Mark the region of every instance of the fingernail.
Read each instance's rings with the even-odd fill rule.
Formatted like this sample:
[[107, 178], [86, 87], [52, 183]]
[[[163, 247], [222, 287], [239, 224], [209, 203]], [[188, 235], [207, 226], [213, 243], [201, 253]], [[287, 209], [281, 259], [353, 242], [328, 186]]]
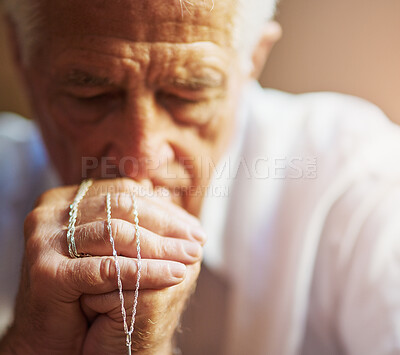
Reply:
[[184, 277], [186, 273], [186, 267], [185, 265], [181, 263], [173, 262], [174, 263], [170, 263], [169, 267], [171, 275], [175, 278], [179, 278], [180, 279], [184, 278]]
[[207, 237], [205, 233], [202, 228], [194, 228], [191, 233], [194, 238], [199, 241], [205, 243], [207, 239]]
[[184, 248], [185, 252], [190, 256], [196, 258], [200, 257], [201, 253], [201, 246], [196, 242], [187, 242], [186, 244], [185, 242]]

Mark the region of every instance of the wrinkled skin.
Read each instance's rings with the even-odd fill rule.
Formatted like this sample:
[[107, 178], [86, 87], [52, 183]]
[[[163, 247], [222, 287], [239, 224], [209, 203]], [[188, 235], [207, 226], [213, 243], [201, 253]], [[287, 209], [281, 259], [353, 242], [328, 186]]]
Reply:
[[[131, 196], [127, 193], [136, 190], [138, 184], [127, 179], [97, 181], [80, 205], [82, 212], [78, 218], [75, 236], [78, 252], [86, 252], [97, 257], [70, 259], [66, 242], [66, 228], [69, 203], [76, 191], [76, 187], [63, 187], [48, 191], [39, 200], [36, 207], [27, 217], [25, 223], [26, 244], [21, 286], [17, 302], [17, 310], [13, 330], [10, 334], [12, 349], [18, 353], [35, 354], [103, 354], [120, 353], [124, 351], [124, 341], [118, 294], [116, 292], [116, 273], [111, 251], [105, 223], [105, 195], [100, 193], [111, 188], [116, 192], [111, 195], [112, 217], [112, 228], [121, 268], [121, 276], [125, 290], [134, 290], [137, 271]], [[205, 241], [205, 236], [197, 220], [179, 207], [174, 205], [166, 198], [138, 197], [138, 208], [141, 212], [140, 227], [143, 260], [142, 265], [141, 291], [134, 343], [135, 348], [143, 349], [150, 347], [149, 353], [168, 353], [170, 340], [186, 298], [190, 293], [197, 276], [201, 254], [201, 246]], [[132, 291], [126, 296], [128, 308], [132, 305]]]
[[[211, 174], [201, 156], [217, 164], [232, 136], [238, 99], [244, 79], [240, 74], [234, 50], [230, 48], [231, 36], [229, 22], [233, 14], [231, 1], [222, 1], [212, 12], [200, 1], [191, 14], [185, 12], [182, 19], [180, 7], [173, 1], [153, 1], [145, 6], [143, 1], [124, 0], [118, 4], [105, 1], [90, 0], [86, 5], [77, 0], [67, 2], [47, 1], [44, 8], [48, 37], [33, 57], [32, 64], [25, 72], [37, 118], [53, 161], [66, 183], [78, 183], [82, 177], [82, 157], [108, 158], [117, 169], [109, 168], [107, 172], [126, 175], [136, 180], [149, 179], [155, 184], [174, 189], [176, 202], [193, 214], [199, 214], [201, 195], [178, 193], [188, 186], [206, 187]], [[89, 175], [97, 177], [104, 175], [99, 164], [99, 168], [88, 171]], [[137, 158], [136, 164], [126, 157]]]
[[[205, 190], [211, 177], [211, 171], [229, 145], [235, 126], [235, 115], [243, 86], [252, 77], [240, 71], [238, 56], [232, 46], [232, 29], [235, 10], [232, 0], [216, 1], [212, 12], [207, 1], [193, 1], [194, 6], [182, 12], [178, 1], [166, 0], [77, 1], [42, 0], [39, 10], [41, 14], [40, 35], [28, 61], [19, 61], [19, 68], [26, 85], [35, 115], [53, 163], [66, 186], [45, 192], [25, 221], [25, 250], [21, 282], [14, 324], [2, 343], [3, 352], [54, 354], [108, 354], [125, 352], [124, 339], [114, 264], [105, 226], [105, 193], [111, 191], [114, 235], [120, 260], [124, 290], [134, 290], [136, 277], [135, 246], [133, 236], [132, 204], [127, 193], [143, 187], [151, 192], [162, 186], [167, 197], [148, 196], [139, 198], [139, 212], [142, 235], [143, 272], [134, 343], [140, 354], [170, 354], [173, 334], [186, 301], [195, 288], [205, 236], [197, 219]], [[68, 210], [81, 179], [88, 176], [98, 179], [81, 204], [76, 239], [78, 251], [96, 255], [90, 258], [70, 259], [65, 240]], [[270, 41], [264, 43], [264, 54], [253, 56], [254, 63], [262, 67]], [[18, 29], [10, 27], [15, 39], [16, 58], [19, 58]], [[83, 170], [82, 161], [85, 156], [98, 163]], [[128, 313], [133, 300], [131, 291], [126, 297]], [[188, 192], [187, 187], [199, 188], [195, 191]]]

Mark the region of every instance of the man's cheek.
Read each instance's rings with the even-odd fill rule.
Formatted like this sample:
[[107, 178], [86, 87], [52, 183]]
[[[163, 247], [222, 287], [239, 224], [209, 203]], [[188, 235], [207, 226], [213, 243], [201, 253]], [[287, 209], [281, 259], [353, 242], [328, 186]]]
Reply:
[[64, 96], [57, 99], [57, 106], [59, 106], [59, 111], [64, 112], [68, 119], [69, 123], [81, 126], [89, 124], [95, 124], [101, 121], [106, 114], [103, 110], [101, 105], [96, 106], [87, 102], [83, 99], [78, 99]]
[[66, 101], [58, 99], [50, 99], [48, 105], [45, 109], [46, 120], [46, 124], [50, 124], [66, 138], [69, 140], [73, 140], [75, 143], [82, 140], [91, 140], [95, 133], [96, 128], [100, 125], [97, 123], [84, 123], [81, 118], [85, 117], [90, 120], [93, 116], [93, 112], [83, 110], [79, 110], [72, 106]]
[[55, 120], [60, 127], [78, 133], [86, 129], [97, 125], [102, 122], [106, 114], [101, 106], [97, 107], [84, 104], [78, 100], [64, 96], [53, 98], [50, 102], [50, 110]]

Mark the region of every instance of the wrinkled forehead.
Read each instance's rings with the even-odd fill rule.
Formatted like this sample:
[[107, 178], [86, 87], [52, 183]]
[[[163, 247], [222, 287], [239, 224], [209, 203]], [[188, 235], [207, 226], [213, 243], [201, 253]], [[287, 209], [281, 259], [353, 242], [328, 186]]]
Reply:
[[113, 37], [130, 40], [137, 42], [164, 42], [187, 43], [202, 41], [210, 41], [222, 46], [232, 46], [236, 0], [86, 0], [42, 0], [41, 12], [43, 24], [50, 35], [58, 37], [88, 35]]

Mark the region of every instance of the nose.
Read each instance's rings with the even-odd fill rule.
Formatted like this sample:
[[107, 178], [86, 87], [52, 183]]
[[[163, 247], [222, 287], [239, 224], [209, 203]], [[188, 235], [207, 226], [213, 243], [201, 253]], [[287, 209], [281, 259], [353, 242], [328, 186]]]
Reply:
[[154, 176], [162, 170], [170, 162], [174, 160], [175, 154], [170, 144], [169, 138], [170, 126], [169, 118], [162, 109], [158, 106], [154, 96], [150, 93], [141, 93], [140, 95], [133, 94], [127, 98], [125, 105], [120, 117], [116, 119], [115, 127], [113, 128], [114, 134], [108, 155], [113, 157], [118, 165], [120, 173], [120, 175], [130, 177], [139, 181], [147, 179], [153, 180]]

